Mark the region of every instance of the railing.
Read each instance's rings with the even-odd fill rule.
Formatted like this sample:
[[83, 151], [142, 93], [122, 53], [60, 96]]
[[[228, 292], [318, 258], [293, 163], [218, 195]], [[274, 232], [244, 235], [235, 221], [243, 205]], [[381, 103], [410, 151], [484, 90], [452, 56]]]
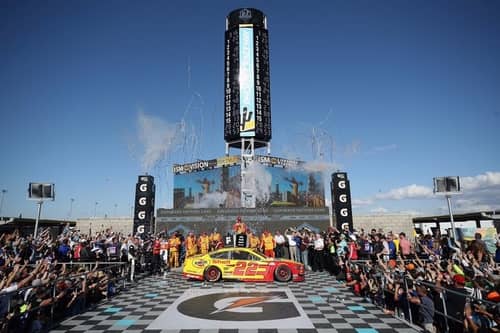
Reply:
[[[47, 331], [61, 321], [68, 317], [82, 312], [105, 298], [109, 298], [125, 288], [129, 266], [127, 262], [83, 262], [78, 263], [58, 263], [57, 265], [64, 265], [71, 267], [84, 267], [85, 271], [64, 276], [51, 281], [44, 285], [24, 287], [15, 291], [0, 293], [0, 332], [29, 332], [33, 331], [40, 332]], [[61, 285], [67, 281], [71, 281], [71, 287]], [[38, 306], [30, 307], [37, 302]], [[34, 330], [36, 326], [40, 330]]]
[[[444, 320], [443, 327], [445, 329], [438, 332], [458, 333], [455, 331], [450, 330], [450, 322], [458, 323], [463, 329], [464, 321], [463, 323], [464, 318], [459, 319], [453, 314], [448, 314], [447, 297], [452, 294], [464, 298], [464, 303], [467, 302], [484, 304], [488, 307], [492, 307], [496, 305], [496, 303], [475, 297], [467, 293], [462, 293], [440, 286], [436, 286], [436, 284], [422, 280], [416, 280], [406, 274], [399, 276], [398, 284], [404, 288], [404, 292], [407, 293], [414, 289], [416, 284], [420, 284], [437, 293], [442, 304], [441, 303], [443, 311], [434, 310], [434, 321], [437, 322], [436, 317], [441, 315]], [[378, 279], [381, 290], [394, 295], [399, 290], [391, 290], [387, 289], [388, 282], [391, 282], [380, 268], [376, 266], [367, 266], [365, 261], [352, 262], [362, 267], [369, 267], [370, 270], [375, 269], [375, 276], [370, 276], [369, 279]], [[415, 305], [410, 302], [408, 297], [406, 297], [406, 306], [409, 311], [405, 314], [401, 306], [396, 305], [396, 315], [401, 318], [403, 318], [413, 325], [419, 324], [417, 318], [413, 318], [412, 311]], [[380, 304], [374, 304], [380, 307]], [[410, 289], [409, 285], [413, 286]], [[369, 271], [365, 269], [364, 272]]]

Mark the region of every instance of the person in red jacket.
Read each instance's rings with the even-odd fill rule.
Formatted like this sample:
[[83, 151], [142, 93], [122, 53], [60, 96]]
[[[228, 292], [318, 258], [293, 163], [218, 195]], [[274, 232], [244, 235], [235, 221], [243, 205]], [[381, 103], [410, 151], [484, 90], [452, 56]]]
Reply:
[[161, 261], [160, 255], [161, 251], [161, 242], [158, 236], [154, 240], [152, 248], [152, 265], [151, 270], [152, 268], [152, 274], [155, 274], [160, 272], [161, 265], [160, 267]]

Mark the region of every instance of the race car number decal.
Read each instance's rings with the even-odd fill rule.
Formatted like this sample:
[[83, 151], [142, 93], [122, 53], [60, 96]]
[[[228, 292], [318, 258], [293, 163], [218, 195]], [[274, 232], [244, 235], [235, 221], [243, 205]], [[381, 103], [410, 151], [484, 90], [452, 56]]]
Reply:
[[[267, 266], [263, 265], [261, 265], [252, 262], [248, 263], [244, 261], [241, 261], [236, 263], [235, 268], [233, 272], [234, 275], [241, 276], [249, 276], [262, 275], [265, 271], [265, 267]], [[259, 268], [263, 268], [264, 270], [262, 270], [258, 271]]]

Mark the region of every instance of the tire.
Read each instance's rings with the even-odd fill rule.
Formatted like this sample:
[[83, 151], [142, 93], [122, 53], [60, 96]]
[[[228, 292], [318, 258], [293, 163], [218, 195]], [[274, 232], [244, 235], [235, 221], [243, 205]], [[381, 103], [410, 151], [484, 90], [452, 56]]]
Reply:
[[275, 279], [279, 282], [287, 282], [291, 280], [292, 278], [292, 274], [291, 270], [288, 266], [284, 265], [281, 265], [276, 268], [274, 273]]
[[205, 271], [204, 276], [206, 281], [211, 282], [216, 282], [220, 280], [221, 278], [221, 272], [218, 268], [214, 266], [209, 266]]

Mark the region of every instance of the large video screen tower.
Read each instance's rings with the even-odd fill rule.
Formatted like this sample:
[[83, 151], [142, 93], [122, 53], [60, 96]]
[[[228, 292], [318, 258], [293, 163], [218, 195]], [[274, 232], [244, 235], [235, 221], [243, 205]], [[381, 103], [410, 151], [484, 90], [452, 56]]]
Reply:
[[229, 145], [242, 148], [240, 139], [247, 138], [254, 138], [258, 146], [270, 141], [272, 136], [271, 123], [270, 92], [269, 51], [267, 20], [264, 14], [260, 10], [249, 8], [233, 10], [226, 18], [225, 45], [225, 97], [224, 136], [225, 140]]

